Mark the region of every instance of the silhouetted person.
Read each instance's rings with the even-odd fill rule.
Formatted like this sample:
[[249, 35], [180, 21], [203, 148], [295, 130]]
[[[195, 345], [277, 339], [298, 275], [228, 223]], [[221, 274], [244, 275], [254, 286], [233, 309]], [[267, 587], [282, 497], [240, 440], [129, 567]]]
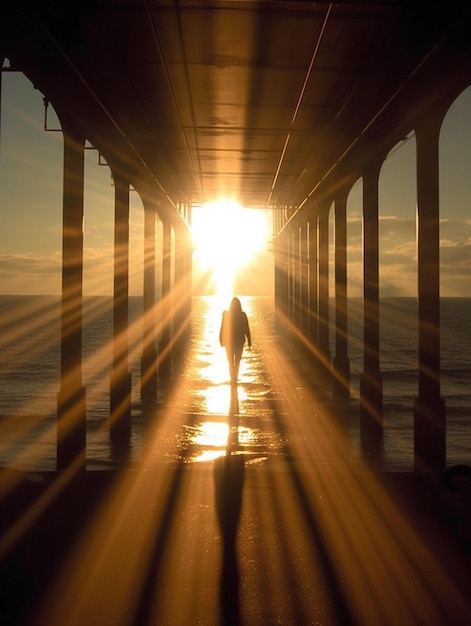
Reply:
[[251, 338], [247, 315], [242, 309], [240, 300], [234, 296], [231, 302], [229, 310], [223, 312], [219, 338], [221, 345], [225, 347], [227, 357], [229, 364], [229, 370], [232, 383], [236, 383], [238, 377], [240, 362], [245, 341], [247, 338], [248, 347], [251, 348]]

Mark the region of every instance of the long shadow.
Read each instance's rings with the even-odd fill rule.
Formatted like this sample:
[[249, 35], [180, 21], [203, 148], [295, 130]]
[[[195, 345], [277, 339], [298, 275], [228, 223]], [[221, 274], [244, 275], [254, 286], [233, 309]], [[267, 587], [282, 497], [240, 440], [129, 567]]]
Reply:
[[220, 600], [222, 624], [229, 626], [240, 624], [240, 605], [239, 592], [240, 580], [236, 546], [237, 532], [240, 517], [244, 476], [244, 458], [240, 455], [231, 455], [218, 458], [214, 467], [215, 497], [217, 517], [222, 535], [223, 549], [220, 588]]
[[237, 555], [236, 542], [241, 510], [245, 468], [245, 463], [243, 455], [231, 453], [238, 447], [237, 431], [239, 418], [238, 409], [237, 386], [231, 386], [231, 403], [229, 415], [229, 423], [230, 429], [226, 455], [217, 459], [214, 465], [215, 501], [217, 518], [222, 535], [223, 548], [220, 587], [221, 623], [225, 626], [235, 626], [241, 624], [240, 603], [240, 578]]

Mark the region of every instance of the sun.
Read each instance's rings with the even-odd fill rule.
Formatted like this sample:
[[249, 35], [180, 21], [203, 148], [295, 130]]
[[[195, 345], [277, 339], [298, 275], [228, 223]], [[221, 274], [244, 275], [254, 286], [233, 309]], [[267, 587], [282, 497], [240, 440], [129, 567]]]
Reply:
[[216, 202], [193, 208], [191, 229], [194, 248], [194, 259], [198, 272], [208, 277], [212, 291], [221, 296], [231, 295], [237, 273], [246, 267], [255, 254], [267, 249], [271, 231], [267, 212], [263, 210], [243, 208], [238, 203], [225, 200], [220, 200]]

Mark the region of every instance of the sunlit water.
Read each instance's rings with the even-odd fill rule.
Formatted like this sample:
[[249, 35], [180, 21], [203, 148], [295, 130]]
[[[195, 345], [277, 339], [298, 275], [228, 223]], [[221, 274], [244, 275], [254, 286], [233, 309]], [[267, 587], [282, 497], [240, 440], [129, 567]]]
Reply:
[[184, 394], [183, 406], [187, 417], [177, 435], [179, 445], [173, 446], [175, 459], [188, 463], [209, 461], [234, 450], [249, 457], [247, 462], [259, 462], [268, 455], [283, 454], [283, 440], [275, 430], [272, 418], [272, 410], [269, 399], [273, 390], [262, 367], [259, 351], [256, 346], [257, 327], [261, 324], [273, 328], [273, 311], [269, 300], [243, 299], [243, 305], [249, 317], [255, 346], [251, 351], [245, 346], [240, 368], [237, 387], [231, 386], [225, 350], [219, 345], [219, 333], [222, 313], [221, 304], [214, 298], [199, 298], [193, 305], [192, 336], [189, 355], [179, 376], [183, 382]]
[[[153, 415], [143, 415], [140, 405], [141, 298], [131, 298], [130, 369], [133, 377], [132, 400], [132, 435], [125, 459], [132, 464], [141, 463], [144, 455], [148, 463], [205, 463], [231, 451], [246, 455], [247, 462], [260, 463], [266, 459], [285, 455], [285, 440], [276, 425], [273, 400], [279, 393], [267, 376], [261, 355], [266, 344], [276, 341], [272, 300], [263, 298], [243, 298], [243, 305], [249, 316], [254, 343], [252, 351], [245, 349], [236, 393], [231, 389], [225, 352], [218, 342], [222, 309], [229, 304], [210, 297], [200, 297], [193, 300], [191, 342], [182, 369], [174, 372], [172, 391], [164, 385], [159, 388], [158, 403]], [[0, 297], [0, 313], [4, 322], [0, 345], [2, 360], [0, 367], [0, 464], [31, 470], [56, 468], [56, 406], [59, 381], [59, 311], [57, 298], [33, 297]], [[413, 400], [417, 393], [417, 349], [415, 300], [395, 299], [382, 302], [381, 333], [382, 352], [381, 359], [384, 386], [385, 468], [408, 471], [413, 465]], [[112, 323], [110, 298], [86, 298], [83, 343], [83, 376], [87, 394], [87, 467], [108, 469], [123, 457], [111, 446], [108, 426]], [[447, 456], [450, 463], [470, 463], [469, 416], [471, 412], [470, 299], [455, 299], [442, 302], [442, 391], [447, 407]], [[350, 326], [349, 348], [352, 396], [357, 399], [362, 360], [361, 301], [350, 300], [349, 304]], [[359, 449], [357, 430], [353, 432], [352, 449]]]
[[[132, 407], [133, 424], [131, 440], [125, 456], [130, 465], [141, 462], [145, 453], [147, 463], [175, 462], [196, 463], [211, 461], [236, 447], [239, 452], [251, 457], [247, 462], [257, 462], [267, 454], [282, 454], [282, 442], [270, 421], [271, 409], [266, 399], [272, 391], [262, 370], [258, 351], [245, 349], [241, 364], [237, 389], [231, 388], [225, 350], [218, 344], [223, 302], [210, 298], [195, 298], [192, 313], [192, 333], [187, 356], [181, 369], [174, 372], [172, 381], [159, 387], [157, 406], [153, 414], [143, 414], [139, 402], [140, 357], [139, 342], [142, 330], [139, 324], [130, 332], [130, 367], [133, 376]], [[59, 346], [57, 340], [59, 324], [55, 299], [37, 299], [34, 307], [23, 317], [26, 339], [27, 351], [19, 350], [16, 341], [5, 342], [6, 359], [3, 366], [0, 423], [4, 432], [0, 443], [0, 463], [22, 469], [54, 469], [56, 461], [55, 406], [59, 375]], [[109, 384], [111, 352], [111, 312], [100, 298], [89, 300], [84, 323], [84, 383], [87, 389], [87, 468], [110, 468], [118, 460], [116, 451], [111, 444], [107, 422], [109, 407]], [[256, 336], [258, 324], [273, 328], [273, 313], [271, 301], [264, 299], [248, 299], [242, 302], [250, 318], [252, 331]], [[131, 324], [140, 317], [140, 299], [132, 301]], [[37, 330], [35, 322], [39, 309], [50, 322]], [[159, 428], [169, 414], [176, 416], [175, 428]], [[22, 307], [25, 312], [26, 299], [17, 299], [9, 307], [10, 311]], [[10, 323], [12, 335], [17, 319], [14, 315]], [[98, 337], [101, 343], [98, 348], [93, 343]], [[119, 462], [124, 459], [119, 449]]]

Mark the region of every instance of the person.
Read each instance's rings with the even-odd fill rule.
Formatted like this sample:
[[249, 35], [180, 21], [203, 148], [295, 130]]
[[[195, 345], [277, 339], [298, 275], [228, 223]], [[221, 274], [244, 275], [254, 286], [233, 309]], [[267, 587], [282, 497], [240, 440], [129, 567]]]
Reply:
[[231, 383], [237, 384], [240, 362], [246, 338], [250, 349], [252, 344], [248, 320], [246, 313], [242, 309], [241, 303], [238, 298], [234, 297], [231, 302], [229, 310], [223, 312], [219, 338], [221, 346], [225, 347], [229, 368]]

